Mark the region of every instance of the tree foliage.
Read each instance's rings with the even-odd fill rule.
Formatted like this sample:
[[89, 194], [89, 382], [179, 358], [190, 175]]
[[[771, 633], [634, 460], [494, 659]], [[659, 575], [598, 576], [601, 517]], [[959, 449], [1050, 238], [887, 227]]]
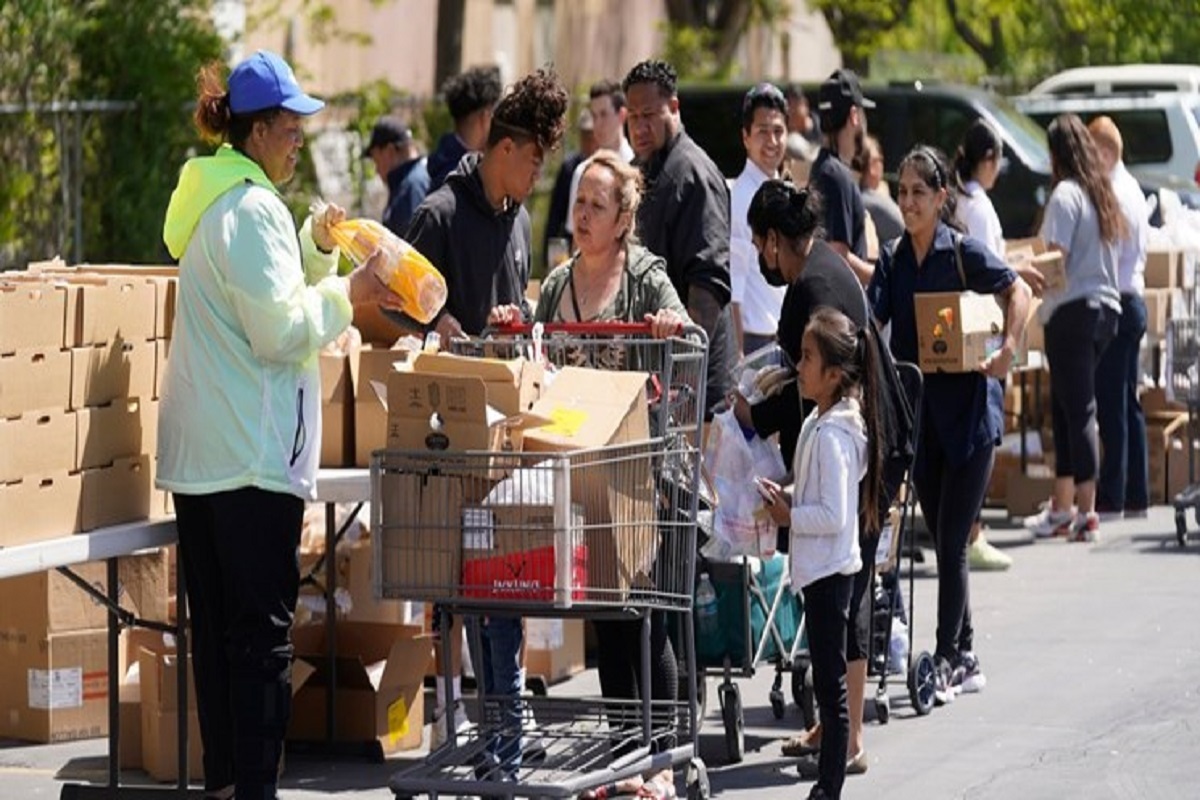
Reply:
[[910, 18], [909, 12], [914, 0], [814, 0], [813, 7], [821, 12], [830, 28], [835, 42], [841, 50], [845, 64], [859, 72], [865, 72], [871, 55], [877, 49], [884, 45], [890, 32]]
[[790, 0], [664, 0], [667, 16], [665, 45], [663, 57], [672, 64], [683, 78], [696, 79], [726, 79], [731, 76], [737, 47], [751, 23], [772, 24], [787, 17], [790, 12]]

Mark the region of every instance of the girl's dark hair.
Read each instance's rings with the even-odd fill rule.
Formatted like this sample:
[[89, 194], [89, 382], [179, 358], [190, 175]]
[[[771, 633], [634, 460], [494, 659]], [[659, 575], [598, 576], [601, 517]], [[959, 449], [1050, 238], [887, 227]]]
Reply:
[[270, 124], [280, 112], [280, 108], [272, 108], [245, 114], [233, 114], [230, 107], [230, 100], [223, 76], [223, 65], [218, 61], [203, 66], [197, 75], [198, 97], [193, 119], [202, 139], [215, 144], [227, 141], [238, 150], [242, 150], [256, 122], [261, 121]]
[[486, 146], [492, 147], [505, 138], [510, 138], [519, 145], [534, 142], [545, 154], [555, 150], [563, 138], [569, 95], [555, 72], [548, 68], [541, 68], [520, 79], [495, 107]]
[[954, 166], [957, 188], [960, 193], [965, 193], [965, 184], [972, 180], [981, 162], [1000, 158], [1003, 152], [1003, 143], [996, 131], [980, 117], [969, 127], [955, 155]]
[[769, 230], [775, 230], [783, 237], [794, 243], [810, 238], [823, 238], [823, 204], [818, 192], [811, 188], [796, 188], [791, 183], [771, 178], [763, 183], [752, 198], [747, 214], [747, 220], [753, 233], [764, 238]]
[[1080, 118], [1073, 114], [1065, 114], [1057, 117], [1052, 121], [1047, 131], [1054, 185], [1065, 179], [1073, 179], [1078, 182], [1088, 196], [1096, 210], [1102, 239], [1111, 243], [1115, 242], [1125, 234], [1125, 223], [1110, 182], [1101, 165], [1094, 140]]
[[961, 231], [961, 225], [956, 221], [957, 189], [957, 180], [953, 181], [944, 156], [935, 148], [925, 145], [917, 145], [901, 160], [896, 175], [900, 175], [907, 169], [911, 169], [930, 188], [936, 192], [944, 188], [948, 193], [941, 210], [940, 219], [944, 224]]
[[861, 486], [859, 519], [868, 534], [875, 535], [880, 531], [880, 504], [882, 496], [882, 478], [884, 454], [884, 439], [880, 414], [879, 373], [874, 343], [869, 340], [873, 333], [867, 328], [859, 328], [844, 313], [828, 307], [820, 307], [811, 316], [804, 332], [811, 333], [824, 367], [841, 369], [842, 377], [838, 390], [840, 397], [857, 395], [865, 424], [868, 451], [866, 476]]

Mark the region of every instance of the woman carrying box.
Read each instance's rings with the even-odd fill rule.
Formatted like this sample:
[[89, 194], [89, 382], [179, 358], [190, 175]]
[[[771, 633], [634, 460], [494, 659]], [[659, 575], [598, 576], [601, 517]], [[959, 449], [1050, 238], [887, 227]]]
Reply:
[[926, 374], [913, 476], [924, 517], [936, 544], [939, 586], [935, 686], [935, 700], [941, 704], [953, 699], [956, 685], [983, 680], [973, 651], [973, 632], [970, 624], [967, 551], [969, 534], [982, 503], [991, 470], [993, 451], [1002, 433], [1003, 406], [998, 380], [1008, 373], [1029, 312], [1030, 289], [1015, 273], [976, 239], [965, 237], [952, 227], [956, 199], [953, 178], [939, 154], [921, 145], [909, 153], [900, 164], [898, 200], [905, 223], [905, 234], [883, 250], [867, 293], [879, 324], [892, 323], [891, 350], [897, 360], [918, 363], [918, 332], [913, 299], [917, 293], [970, 291], [994, 295], [1005, 310], [1004, 344], [969, 374]]

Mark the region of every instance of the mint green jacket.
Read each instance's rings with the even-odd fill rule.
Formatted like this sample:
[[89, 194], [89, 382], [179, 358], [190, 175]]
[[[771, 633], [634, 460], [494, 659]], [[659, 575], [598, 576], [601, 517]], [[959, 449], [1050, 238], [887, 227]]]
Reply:
[[157, 487], [177, 493], [208, 494], [250, 486], [313, 499], [321, 438], [318, 350], [345, 330], [353, 318], [346, 280], [336, 277], [337, 253], [321, 254], [311, 238], [311, 220], [307, 220], [297, 236], [294, 220], [279, 194], [257, 164], [225, 144], [215, 155], [190, 159], [184, 166], [166, 214], [163, 238], [173, 256], [180, 258], [176, 318], [159, 408]]

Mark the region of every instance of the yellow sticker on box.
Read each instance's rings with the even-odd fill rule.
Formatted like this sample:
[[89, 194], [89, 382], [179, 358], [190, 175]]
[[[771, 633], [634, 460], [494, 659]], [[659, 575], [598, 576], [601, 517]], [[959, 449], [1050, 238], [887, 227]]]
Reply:
[[400, 697], [393, 703], [389, 705], [387, 712], [387, 722], [390, 746], [394, 746], [409, 733], [408, 714], [408, 709], [404, 698]]
[[565, 437], [574, 437], [587, 420], [589, 414], [584, 410], [559, 407], [552, 410], [549, 416], [551, 423], [540, 428], [542, 432]]

